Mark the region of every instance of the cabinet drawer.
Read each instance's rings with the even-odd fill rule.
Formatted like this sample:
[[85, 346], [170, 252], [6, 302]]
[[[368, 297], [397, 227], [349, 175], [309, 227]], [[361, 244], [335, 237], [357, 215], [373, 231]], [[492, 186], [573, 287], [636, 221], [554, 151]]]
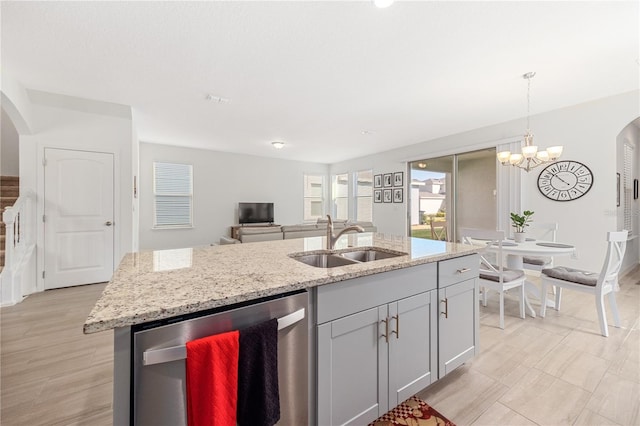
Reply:
[[465, 256], [439, 262], [439, 289], [456, 283], [477, 277], [479, 272], [479, 256], [474, 254], [474, 255]]
[[435, 262], [353, 279], [317, 287], [317, 325], [357, 312], [437, 288], [437, 267]]

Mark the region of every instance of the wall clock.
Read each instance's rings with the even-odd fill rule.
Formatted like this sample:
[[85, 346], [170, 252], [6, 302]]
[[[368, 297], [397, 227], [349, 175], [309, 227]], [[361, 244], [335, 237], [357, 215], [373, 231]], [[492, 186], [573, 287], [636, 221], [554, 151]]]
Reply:
[[593, 184], [593, 175], [590, 169], [585, 165], [579, 162], [566, 160], [564, 161], [558, 161], [549, 165], [541, 171], [537, 183], [538, 188], [543, 195], [548, 198], [555, 201], [570, 201], [581, 197], [587, 193], [591, 188]]

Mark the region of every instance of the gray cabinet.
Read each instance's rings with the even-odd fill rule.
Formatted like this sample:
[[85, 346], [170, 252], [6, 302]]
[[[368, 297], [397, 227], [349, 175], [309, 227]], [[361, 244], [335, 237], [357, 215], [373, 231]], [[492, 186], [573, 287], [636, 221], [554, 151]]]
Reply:
[[438, 327], [438, 378], [441, 378], [475, 356], [479, 350], [479, 318], [478, 295], [478, 270], [479, 260], [477, 255], [471, 255], [450, 260], [439, 262], [439, 271], [438, 298], [440, 306], [440, 311]]
[[389, 305], [390, 331], [388, 348], [389, 352], [389, 389], [388, 394], [389, 408], [393, 408], [426, 387], [437, 379], [437, 306], [436, 299], [437, 293], [435, 290], [400, 300]]
[[[319, 287], [317, 293], [318, 324], [317, 331], [317, 355], [318, 425], [367, 424], [437, 379], [437, 317], [436, 264], [429, 264], [346, 281], [337, 286]], [[361, 310], [354, 312], [354, 307]]]

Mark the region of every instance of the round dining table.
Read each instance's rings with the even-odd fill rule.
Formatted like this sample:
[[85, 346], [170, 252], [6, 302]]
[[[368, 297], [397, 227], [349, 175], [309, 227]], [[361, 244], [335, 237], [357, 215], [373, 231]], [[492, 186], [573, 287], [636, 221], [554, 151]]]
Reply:
[[[511, 269], [523, 269], [523, 256], [553, 257], [573, 254], [577, 251], [573, 245], [549, 241], [537, 240], [528, 237], [524, 242], [518, 243], [510, 239], [502, 241], [502, 251], [503, 255], [507, 255], [507, 267]], [[525, 304], [531, 316], [535, 318], [536, 314], [528, 299], [527, 294], [532, 294], [542, 302], [543, 298], [540, 289], [531, 280], [525, 280]], [[498, 245], [495, 243], [486, 242], [488, 251], [498, 252]], [[548, 306], [554, 307], [556, 303], [552, 300], [546, 300], [546, 294], [544, 298]]]

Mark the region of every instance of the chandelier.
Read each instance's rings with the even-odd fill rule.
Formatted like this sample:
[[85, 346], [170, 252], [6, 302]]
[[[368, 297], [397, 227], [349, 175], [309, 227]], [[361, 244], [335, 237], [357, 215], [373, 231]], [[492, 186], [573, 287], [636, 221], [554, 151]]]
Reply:
[[509, 151], [504, 151], [497, 153], [498, 161], [503, 165], [512, 165], [523, 169], [528, 172], [532, 169], [540, 165], [555, 161], [562, 154], [563, 146], [556, 146], [550, 147], [545, 150], [539, 151], [537, 146], [533, 144], [533, 135], [530, 130], [529, 122], [530, 116], [530, 87], [531, 79], [535, 76], [535, 72], [530, 72], [523, 75], [523, 78], [527, 80], [527, 129], [524, 138], [525, 145], [522, 148], [521, 153], [512, 153]]

